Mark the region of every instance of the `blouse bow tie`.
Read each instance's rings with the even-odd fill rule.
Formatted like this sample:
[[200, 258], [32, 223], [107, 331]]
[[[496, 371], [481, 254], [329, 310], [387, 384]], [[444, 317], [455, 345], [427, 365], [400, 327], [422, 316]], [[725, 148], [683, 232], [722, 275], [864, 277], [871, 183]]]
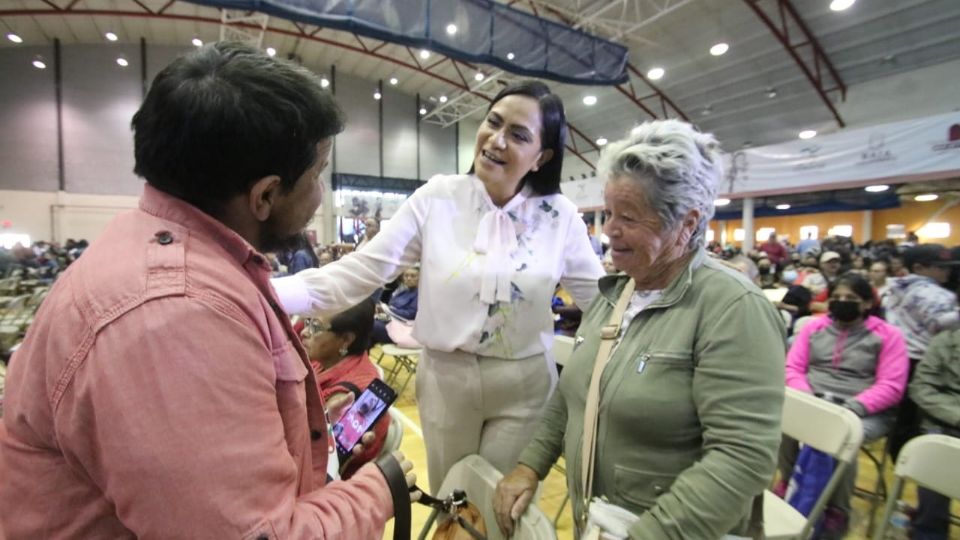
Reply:
[[474, 245], [474, 249], [477, 253], [486, 255], [480, 290], [480, 300], [486, 304], [492, 304], [496, 301], [507, 302], [511, 301], [511, 279], [513, 271], [513, 263], [511, 257], [518, 247], [516, 236], [516, 230], [513, 221], [505, 210], [501, 208], [495, 208], [487, 212], [481, 219]]

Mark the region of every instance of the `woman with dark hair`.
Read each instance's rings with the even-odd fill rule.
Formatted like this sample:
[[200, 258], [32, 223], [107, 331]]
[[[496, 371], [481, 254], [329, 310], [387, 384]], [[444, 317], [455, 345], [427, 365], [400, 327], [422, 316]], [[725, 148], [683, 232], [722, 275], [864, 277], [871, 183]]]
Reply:
[[412, 335], [423, 347], [416, 382], [419, 410], [426, 445], [431, 488], [436, 491], [450, 467], [463, 456], [478, 453], [503, 472], [511, 469], [533, 433], [556, 378], [550, 351], [553, 338], [551, 303], [555, 286], [559, 281], [584, 310], [597, 294], [597, 279], [605, 273], [591, 247], [586, 229], [575, 205], [559, 192], [566, 128], [562, 102], [544, 83], [526, 80], [506, 87], [495, 97], [477, 132], [472, 170], [466, 175], [437, 175], [415, 192], [362, 250], [326, 266], [273, 282], [287, 311], [323, 317], [358, 302], [414, 264], [421, 263], [419, 306]]
[[[367, 352], [372, 335], [375, 309], [372, 301], [368, 299], [335, 316], [327, 324], [318, 319], [306, 319], [300, 333], [311, 364], [314, 369], [322, 397], [326, 401], [339, 394], [352, 393], [356, 399], [378, 375], [376, 368], [369, 358]], [[341, 476], [347, 479], [364, 464], [374, 460], [383, 446], [389, 426], [389, 417], [384, 416], [372, 428], [376, 439], [370, 444], [364, 444], [364, 452], [354, 456], [345, 464], [341, 464]]]
[[[895, 420], [894, 408], [901, 400], [906, 387], [909, 364], [904, 340], [900, 330], [875, 316], [877, 308], [871, 284], [860, 274], [848, 273], [839, 277], [829, 288], [828, 316], [815, 318], [800, 330], [787, 356], [786, 375], [787, 385], [849, 408], [862, 419], [865, 443], [886, 435]], [[856, 476], [856, 466], [849, 469], [833, 496], [826, 511], [822, 538], [842, 538], [849, 522], [850, 502]], [[780, 452], [780, 468], [783, 479], [776, 492], [783, 494], [798, 453], [796, 442], [785, 437]]]

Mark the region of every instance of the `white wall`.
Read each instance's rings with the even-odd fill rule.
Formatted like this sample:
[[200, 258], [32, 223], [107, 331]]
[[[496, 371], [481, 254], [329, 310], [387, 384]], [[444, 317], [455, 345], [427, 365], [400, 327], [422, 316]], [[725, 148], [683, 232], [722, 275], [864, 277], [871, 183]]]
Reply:
[[[33, 240], [54, 240], [62, 243], [68, 238], [92, 240], [98, 236], [106, 226], [118, 213], [135, 208], [138, 200], [137, 196], [79, 194], [60, 191], [49, 192], [14, 190], [0, 190], [0, 220], [12, 224], [3, 232], [22, 233], [29, 234]], [[142, 190], [142, 181], [137, 188]]]

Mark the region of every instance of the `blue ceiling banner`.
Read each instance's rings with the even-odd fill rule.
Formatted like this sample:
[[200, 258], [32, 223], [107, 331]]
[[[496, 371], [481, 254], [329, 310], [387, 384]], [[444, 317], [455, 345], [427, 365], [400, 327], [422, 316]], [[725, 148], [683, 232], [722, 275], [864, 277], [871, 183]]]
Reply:
[[293, 21], [350, 32], [388, 42], [426, 49], [463, 61], [493, 65], [508, 72], [575, 85], [614, 85], [628, 82], [626, 47], [559, 23], [553, 22], [490, 0], [188, 0], [196, 4], [234, 10], [250, 10]]

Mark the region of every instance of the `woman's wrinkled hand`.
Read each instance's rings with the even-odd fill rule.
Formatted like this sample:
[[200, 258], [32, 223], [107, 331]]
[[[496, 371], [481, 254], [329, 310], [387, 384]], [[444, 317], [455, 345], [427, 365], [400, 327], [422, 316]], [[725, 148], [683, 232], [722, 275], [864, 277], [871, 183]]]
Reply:
[[535, 471], [526, 465], [521, 464], [516, 467], [498, 483], [494, 496], [493, 506], [498, 526], [503, 536], [510, 537], [513, 533], [516, 522], [528, 507], [535, 493], [539, 480]]

